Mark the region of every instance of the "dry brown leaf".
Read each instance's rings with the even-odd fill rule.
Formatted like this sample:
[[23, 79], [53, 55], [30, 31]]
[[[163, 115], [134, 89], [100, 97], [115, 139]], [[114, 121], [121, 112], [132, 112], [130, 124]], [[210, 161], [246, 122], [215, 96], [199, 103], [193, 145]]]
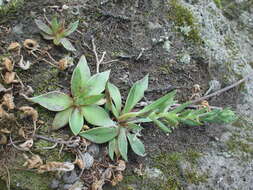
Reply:
[[193, 87], [193, 93], [198, 93], [202, 90], [201, 89], [199, 84], [195, 84]]
[[10, 59], [5, 57], [4, 59], [3, 57], [3, 64], [6, 70], [10, 72], [13, 71], [14, 67], [14, 65], [12, 61]]
[[7, 144], [8, 141], [6, 136], [4, 134], [0, 134], [0, 143], [1, 145], [6, 144]]
[[82, 159], [76, 159], [74, 163], [75, 164], [81, 169], [83, 169], [85, 167], [84, 163]]
[[12, 51], [19, 50], [21, 47], [19, 43], [17, 42], [12, 42], [7, 49], [8, 51]]
[[9, 114], [4, 110], [1, 104], [0, 105], [0, 118], [8, 118]]
[[83, 125], [83, 129], [85, 130], [89, 130], [91, 128], [87, 125]]
[[23, 128], [20, 128], [18, 131], [18, 135], [24, 138], [26, 138], [25, 132], [24, 132]]
[[121, 182], [123, 179], [123, 175], [120, 173], [118, 173], [115, 177], [115, 178], [117, 182]]
[[15, 77], [16, 73], [14, 72], [6, 72], [4, 76], [4, 82], [7, 84], [16, 83], [19, 81], [15, 80]]
[[102, 188], [104, 184], [105, 183], [103, 179], [99, 180], [96, 180], [95, 183], [94, 181], [91, 187], [92, 190], [104, 190]]
[[103, 172], [102, 177], [103, 179], [110, 180], [112, 176], [112, 168], [108, 168]]
[[0, 92], [6, 92], [7, 89], [0, 83]]
[[8, 106], [6, 107], [11, 110], [15, 108], [14, 99], [13, 95], [8, 93], [6, 93], [5, 95], [4, 93], [3, 100], [2, 105]]
[[21, 148], [25, 151], [29, 151], [30, 149], [33, 145], [33, 139], [30, 139], [19, 145], [20, 149]]
[[74, 164], [69, 162], [49, 162], [45, 164], [40, 166], [38, 169], [39, 174], [40, 173], [43, 173], [49, 171], [63, 171], [67, 172], [68, 171], [72, 171], [74, 168]]
[[38, 118], [38, 112], [33, 108], [29, 106], [23, 106], [18, 109], [22, 111], [23, 111], [26, 116], [31, 116], [33, 121], [36, 122], [37, 122]]
[[32, 39], [26, 39], [23, 43], [24, 47], [30, 50], [36, 50], [39, 46], [37, 42], [38, 41], [36, 41]]
[[116, 186], [117, 184], [117, 182], [114, 178], [111, 182], [112, 187], [113, 186]]
[[68, 56], [63, 58], [57, 62], [58, 67], [60, 70], [64, 70], [69, 67], [73, 65], [73, 59], [70, 57]]
[[125, 161], [121, 160], [118, 160], [117, 164], [118, 162], [118, 166], [116, 168], [117, 171], [124, 171], [126, 169], [126, 165]]
[[2, 128], [4, 129], [0, 129], [0, 133], [9, 134], [12, 132], [10, 131], [6, 128]]
[[43, 163], [43, 162], [39, 155], [34, 155], [29, 159], [25, 154], [24, 157], [26, 158], [26, 162], [22, 165], [25, 166], [27, 166], [29, 170], [30, 169], [39, 168]]

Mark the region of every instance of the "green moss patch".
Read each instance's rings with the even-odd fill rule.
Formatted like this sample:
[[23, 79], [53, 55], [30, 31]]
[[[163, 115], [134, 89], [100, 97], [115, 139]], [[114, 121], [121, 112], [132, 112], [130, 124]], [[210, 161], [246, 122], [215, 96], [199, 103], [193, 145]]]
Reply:
[[199, 29], [196, 18], [194, 16], [192, 12], [187, 8], [182, 5], [179, 0], [170, 0], [169, 3], [168, 19], [172, 21], [175, 25], [178, 30], [180, 31], [180, 29], [189, 27], [189, 29], [186, 34], [185, 32], [183, 35], [190, 40], [196, 43], [200, 43], [202, 41], [200, 35]]

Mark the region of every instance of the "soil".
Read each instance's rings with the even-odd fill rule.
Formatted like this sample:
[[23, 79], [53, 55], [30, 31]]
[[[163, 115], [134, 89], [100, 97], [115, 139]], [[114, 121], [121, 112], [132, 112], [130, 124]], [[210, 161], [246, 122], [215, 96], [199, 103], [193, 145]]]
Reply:
[[[202, 95], [209, 88], [208, 84], [211, 79], [208, 60], [203, 60], [191, 51], [196, 45], [179, 34], [175, 30], [170, 39], [171, 45], [169, 53], [164, 50], [162, 43], [155, 43], [151, 40], [165, 34], [161, 27], [157, 27], [154, 32], [147, 28], [149, 22], [164, 23], [167, 17], [167, 8], [164, 1], [158, 1], [155, 10], [152, 1], [98, 1], [87, 1], [77, 0], [73, 1], [25, 0], [21, 6], [13, 12], [9, 13], [0, 19], [0, 56], [8, 54], [7, 48], [11, 42], [18, 42], [22, 44], [25, 39], [33, 39], [37, 41], [41, 49], [46, 49], [55, 60], [59, 60], [66, 55], [72, 55], [75, 65], [80, 57], [84, 54], [93, 73], [95, 73], [95, 57], [92, 51], [91, 40], [93, 36], [100, 56], [106, 51], [105, 61], [118, 60], [111, 63], [101, 65], [100, 71], [111, 70], [110, 81], [119, 87], [125, 99], [132, 83], [140, 79], [149, 73], [149, 89], [145, 94], [146, 99], [151, 101], [167, 93], [173, 89], [177, 89], [177, 101], [182, 102], [187, 101], [191, 97], [194, 84], [200, 84]], [[228, 129], [215, 125], [208, 125], [195, 127], [181, 126], [176, 129], [168, 136], [151, 124], [145, 124], [142, 138], [146, 148], [147, 156], [143, 158], [130, 153], [126, 177], [133, 173], [134, 169], [141, 165], [155, 166], [154, 158], [161, 154], [182, 153], [192, 150], [200, 153], [205, 150]], [[74, 66], [70, 67], [65, 71], [61, 71], [42, 60], [44, 58], [50, 61], [46, 53], [37, 59], [31, 55], [23, 48], [21, 52], [25, 59], [33, 63], [30, 69], [25, 71], [16, 66], [15, 71], [25, 86], [30, 85], [34, 91], [33, 95], [37, 95], [54, 90], [59, 90], [65, 92], [69, 91], [71, 76]], [[52, 42], [44, 40], [34, 22], [35, 18], [44, 19], [44, 14], [50, 19], [55, 15], [65, 19], [67, 23], [80, 19], [78, 32], [73, 33], [69, 38], [77, 50], [73, 54], [60, 47], [54, 46]], [[21, 140], [16, 131], [22, 126], [28, 132], [32, 130], [32, 123], [30, 119], [20, 119], [19, 106], [30, 105], [37, 109], [41, 120], [46, 123], [40, 125], [37, 134], [58, 137], [63, 135], [70, 136], [70, 132], [67, 127], [54, 133], [47, 130], [51, 124], [54, 114], [28, 102], [19, 94], [21, 87], [19, 83], [12, 86], [5, 86], [13, 88], [14, 97], [16, 108], [13, 112], [18, 119], [19, 127], [15, 122], [7, 121], [0, 121], [0, 129], [8, 127], [12, 132], [13, 141]], [[18, 151], [8, 144], [0, 147], [0, 160], [10, 171], [10, 180], [16, 171], [22, 168], [22, 152]], [[209, 103], [214, 106], [235, 108], [238, 96], [238, 89], [236, 88], [211, 99]], [[179, 60], [185, 49], [192, 53], [190, 63], [184, 63]], [[60, 10], [64, 4], [70, 7], [66, 10]], [[76, 15], [72, 13], [75, 7], [80, 13]], [[44, 156], [50, 154], [50, 152], [39, 153]], [[1, 173], [6, 173], [5, 168], [0, 168]], [[21, 27], [20, 31], [14, 31], [17, 27]], [[11, 189], [20, 189], [12, 185]]]

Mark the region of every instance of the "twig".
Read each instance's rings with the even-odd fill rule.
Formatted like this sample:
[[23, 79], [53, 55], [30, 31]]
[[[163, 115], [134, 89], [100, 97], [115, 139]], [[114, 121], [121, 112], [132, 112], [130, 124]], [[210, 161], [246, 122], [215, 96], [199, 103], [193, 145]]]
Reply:
[[11, 136], [10, 134], [10, 144], [15, 148], [18, 150], [23, 151], [28, 151], [24, 149], [19, 147], [13, 143]]
[[46, 150], [50, 150], [55, 148], [58, 144], [57, 141], [53, 146], [49, 147], [43, 147], [40, 149]]
[[[77, 151], [79, 156], [83, 163], [84, 165], [85, 163], [85, 161], [82, 155], [82, 151], [81, 153], [80, 149], [77, 148]], [[83, 174], [85, 167], [86, 166], [84, 166], [81, 171], [78, 177], [78, 178], [82, 178], [81, 177]]]
[[7, 174], [7, 180], [6, 185], [7, 183], [7, 189], [10, 190], [11, 190], [10, 187], [11, 182], [9, 169], [8, 168], [5, 164], [4, 167], [6, 168]]
[[252, 75], [253, 75], [253, 72], [250, 73], [240, 80], [231, 85], [224, 88], [208, 95], [192, 101], [192, 104], [194, 104], [210, 98], [216, 96], [229, 90], [239, 85], [244, 82]]
[[95, 43], [94, 38], [95, 37], [92, 37], [92, 41], [93, 53], [95, 54], [96, 62], [96, 72], [99, 73], [100, 64], [102, 63], [106, 54], [106, 52], [104, 51], [100, 59], [99, 60], [98, 56]]
[[68, 141], [60, 140], [52, 138], [39, 135], [36, 135], [35, 133], [34, 137], [37, 138], [50, 142], [61, 144], [66, 145], [68, 147], [72, 147], [70, 148], [77, 147], [79, 144], [75, 141], [70, 141], [72, 140]]

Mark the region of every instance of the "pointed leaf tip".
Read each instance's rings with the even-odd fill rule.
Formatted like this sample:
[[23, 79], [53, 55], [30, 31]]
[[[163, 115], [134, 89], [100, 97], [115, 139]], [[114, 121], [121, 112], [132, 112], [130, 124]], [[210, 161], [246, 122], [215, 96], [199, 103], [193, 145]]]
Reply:
[[134, 83], [134, 84], [130, 90], [130, 91], [127, 98], [125, 106], [122, 113], [124, 114], [130, 112], [134, 107], [144, 96], [145, 89], [146, 91], [148, 87], [148, 76], [150, 75], [146, 75], [144, 78]]
[[80, 111], [77, 107], [72, 113], [69, 118], [69, 123], [71, 130], [75, 136], [76, 135], [79, 134], [83, 126], [84, 120], [83, 116], [81, 112], [81, 109]]
[[71, 97], [63, 93], [56, 91], [52, 91], [54, 92], [48, 92], [50, 93], [43, 94], [39, 96], [27, 99], [33, 102], [37, 103], [51, 111], [62, 111], [68, 108], [73, 105], [73, 101]]
[[56, 114], [54, 119], [53, 121], [52, 128], [50, 129], [54, 130], [57, 130], [63, 127], [69, 123], [69, 118], [72, 113], [73, 109], [72, 107], [70, 108], [69, 108]]
[[72, 73], [71, 84], [71, 89], [72, 95], [76, 97], [81, 96], [84, 92], [87, 83], [90, 78], [91, 75], [90, 70], [88, 66], [87, 61], [84, 55], [82, 55], [77, 65], [74, 70], [73, 75]]

